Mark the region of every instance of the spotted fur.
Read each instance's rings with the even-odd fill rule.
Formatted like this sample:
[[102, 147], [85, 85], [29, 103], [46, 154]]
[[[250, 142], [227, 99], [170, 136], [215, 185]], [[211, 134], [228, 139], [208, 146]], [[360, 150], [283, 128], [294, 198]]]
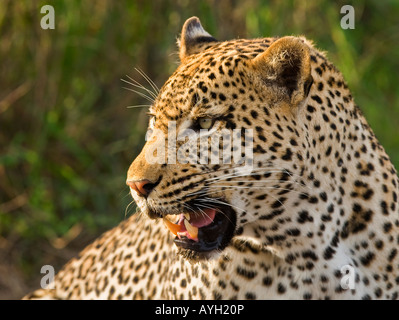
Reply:
[[[62, 269], [55, 278], [55, 290], [37, 290], [26, 298], [87, 299], [397, 299], [399, 292], [399, 236], [398, 177], [396, 171], [355, 102], [341, 74], [311, 42], [302, 37], [268, 38], [219, 42], [205, 31], [197, 18], [191, 18], [184, 25], [180, 42], [180, 66], [164, 85], [150, 110], [152, 117], [150, 128], [167, 132], [169, 120], [177, 121], [177, 125], [194, 128], [199, 118], [207, 117], [214, 119], [213, 130], [230, 129], [254, 129], [253, 170], [249, 175], [234, 175], [233, 165], [183, 164], [148, 164], [144, 154], [155, 142], [150, 140], [128, 170], [128, 181], [152, 181], [146, 198], [132, 188], [132, 193], [142, 213], [131, 217], [99, 238]], [[234, 235], [226, 247], [205, 258], [200, 258], [176, 247], [171, 233], [165, 228], [161, 218], [187, 210], [184, 204], [199, 195], [221, 202], [234, 210], [236, 219]], [[341, 268], [346, 265], [353, 266], [356, 275], [354, 289], [343, 289]]]

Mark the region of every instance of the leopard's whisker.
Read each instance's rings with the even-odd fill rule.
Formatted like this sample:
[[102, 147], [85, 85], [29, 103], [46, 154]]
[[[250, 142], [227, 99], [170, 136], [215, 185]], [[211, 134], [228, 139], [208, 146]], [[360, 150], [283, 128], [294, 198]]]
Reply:
[[[239, 174], [232, 172], [234, 173], [231, 173], [227, 174], [212, 178], [207, 179], [207, 181], [217, 180], [220, 179], [224, 179], [232, 177], [232, 178], [237, 177], [242, 177], [255, 175], [259, 174], [258, 172], [254, 172], [247, 174], [241, 173], [243, 174]], [[269, 170], [263, 173], [278, 173], [282, 171], [277, 170], [273, 171]]]
[[152, 106], [150, 105], [136, 105], [132, 106], [128, 106], [125, 108], [141, 108], [145, 107], [148, 108]]
[[220, 200], [216, 200], [218, 199], [207, 197], [205, 197], [200, 200], [208, 200], [210, 202], [214, 202], [225, 205], [233, 207], [241, 211], [245, 212], [245, 210], [236, 206], [233, 205], [227, 202]]
[[257, 187], [255, 186], [250, 186], [252, 187], [246, 186], [212, 186], [209, 188], [225, 188], [221, 190], [225, 190], [244, 189], [267, 189], [280, 190], [287, 191], [299, 194], [305, 196], [309, 197], [308, 196], [306, 193], [300, 192], [293, 189], [282, 188], [277, 186], [266, 187], [262, 186]]
[[[226, 180], [221, 181], [217, 181], [210, 183], [207, 184], [207, 186], [211, 186], [210, 187], [219, 185], [217, 184], [219, 183], [229, 184], [246, 183], [251, 183], [253, 187], [260, 187], [264, 185], [274, 183], [279, 183], [283, 181], [276, 179], [271, 179], [269, 180], [230, 180], [226, 181]], [[286, 183], [288, 184], [297, 185], [300, 187], [305, 187], [311, 190], [312, 190], [312, 188], [306, 185], [304, 185], [296, 181], [287, 181]], [[291, 190], [295, 190], [294, 188]]]
[[216, 180], [211, 182], [207, 181], [205, 183], [210, 186], [219, 183], [240, 183], [238, 182], [245, 183], [254, 183], [252, 184], [261, 183], [272, 183], [281, 182], [281, 183], [285, 182], [298, 185], [298, 186], [306, 188], [310, 190], [313, 190], [313, 188], [309, 186], [294, 180], [284, 181], [280, 179], [257, 180], [232, 180], [235, 178], [230, 178]]
[[139, 68], [135, 68], [135, 69], [150, 85], [154, 91], [157, 95], [159, 94], [160, 90], [153, 80], [141, 69]]
[[125, 211], [125, 219], [127, 216], [129, 207], [136, 202], [133, 200], [126, 206]]
[[125, 82], [125, 83], [130, 85], [136, 88], [141, 89], [148, 93], [152, 98], [156, 99], [157, 95], [152, 91], [146, 88], [138, 82], [129, 76], [127, 74], [126, 76], [130, 81], [127, 80], [122, 78], [121, 81]]
[[151, 102], [152, 103], [156, 102], [155, 101], [154, 99], [148, 96], [143, 93], [133, 89], [125, 87], [122, 87], [122, 88], [135, 93], [147, 100]]

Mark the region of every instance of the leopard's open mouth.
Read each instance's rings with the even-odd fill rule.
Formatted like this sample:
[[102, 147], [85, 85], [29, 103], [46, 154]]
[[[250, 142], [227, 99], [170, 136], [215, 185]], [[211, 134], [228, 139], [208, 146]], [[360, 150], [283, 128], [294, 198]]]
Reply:
[[226, 206], [199, 208], [189, 213], [188, 212], [165, 216], [163, 220], [166, 226], [176, 237], [174, 240], [175, 244], [181, 249], [182, 253], [188, 256], [198, 258], [209, 258], [211, 254], [215, 251], [221, 252], [230, 242], [234, 234], [236, 223], [236, 215], [232, 207]]

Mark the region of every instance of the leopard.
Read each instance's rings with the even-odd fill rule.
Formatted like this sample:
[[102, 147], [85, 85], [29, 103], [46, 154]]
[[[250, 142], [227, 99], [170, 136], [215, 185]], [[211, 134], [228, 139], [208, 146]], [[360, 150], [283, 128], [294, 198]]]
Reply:
[[[341, 73], [314, 44], [303, 36], [290, 36], [219, 41], [206, 31], [197, 17], [192, 17], [184, 23], [178, 42], [179, 66], [158, 92], [156, 99], [149, 109], [149, 126], [144, 147], [128, 169], [126, 184], [139, 210], [97, 239], [63, 267], [54, 278], [53, 289], [39, 289], [27, 295], [24, 299], [143, 299], [209, 300], [324, 299], [397, 299], [399, 292], [399, 207], [398, 203], [399, 183], [397, 172], [354, 99]], [[221, 151], [231, 151], [238, 155], [238, 161], [221, 161]], [[223, 143], [221, 133], [227, 131], [237, 138], [237, 143]], [[197, 148], [199, 140], [208, 142], [216, 137], [213, 150], [209, 145]], [[181, 131], [191, 131], [184, 139], [173, 139]], [[169, 150], [173, 147], [184, 155], [190, 154], [189, 158], [179, 157]], [[208, 161], [213, 153], [217, 161]]]

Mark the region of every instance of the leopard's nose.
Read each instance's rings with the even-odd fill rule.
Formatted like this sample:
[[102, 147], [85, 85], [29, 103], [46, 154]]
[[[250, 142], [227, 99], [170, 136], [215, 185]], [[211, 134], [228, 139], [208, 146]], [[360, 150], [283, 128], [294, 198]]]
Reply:
[[146, 179], [143, 180], [138, 181], [134, 181], [128, 180], [126, 183], [130, 188], [136, 192], [138, 196], [143, 197], [148, 197], [148, 196], [155, 187], [157, 185]]

